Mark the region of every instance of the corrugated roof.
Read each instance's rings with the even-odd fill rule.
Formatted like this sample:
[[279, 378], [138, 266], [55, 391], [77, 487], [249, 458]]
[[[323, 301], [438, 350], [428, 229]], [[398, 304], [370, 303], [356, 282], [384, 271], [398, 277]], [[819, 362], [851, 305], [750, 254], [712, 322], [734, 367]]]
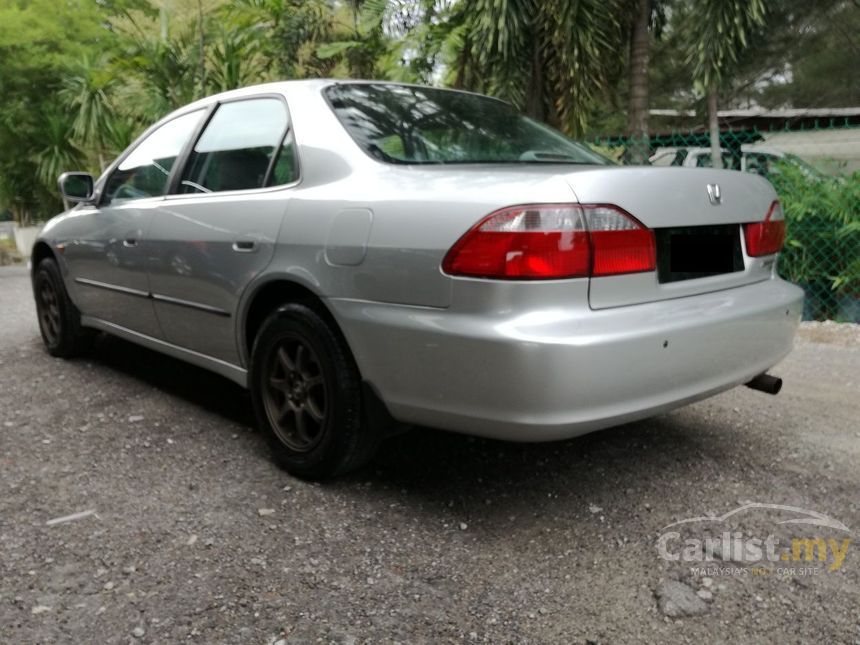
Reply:
[[[719, 110], [718, 117], [726, 119], [733, 118], [752, 118], [756, 117], [767, 118], [800, 118], [804, 117], [821, 118], [855, 116], [860, 116], [860, 107], [847, 107], [843, 108], [802, 108], [768, 109], [755, 108], [745, 109]], [[681, 117], [696, 117], [695, 110], [651, 109], [648, 113], [654, 116]]]

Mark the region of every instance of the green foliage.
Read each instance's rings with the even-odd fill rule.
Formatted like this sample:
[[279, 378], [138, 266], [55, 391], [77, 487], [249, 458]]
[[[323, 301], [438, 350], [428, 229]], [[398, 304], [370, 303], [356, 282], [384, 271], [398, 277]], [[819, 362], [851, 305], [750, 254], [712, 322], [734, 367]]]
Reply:
[[244, 31], [254, 34], [265, 74], [270, 78], [286, 79], [325, 76], [331, 68], [331, 63], [320, 58], [316, 52], [318, 45], [330, 41], [334, 27], [334, 13], [327, 0], [235, 0], [223, 13], [229, 27], [239, 32]]
[[114, 36], [105, 26], [104, 19], [106, 15], [95, 2], [84, 0], [66, 0], [60, 5], [54, 0], [20, 0], [0, 4], [0, 49], [3, 53], [4, 67], [8, 64], [22, 69], [40, 66], [55, 68], [64, 66], [70, 57], [78, 58], [92, 48], [109, 45]]
[[61, 81], [57, 97], [62, 105], [74, 116], [70, 135], [85, 150], [90, 151], [92, 158], [87, 165], [102, 168], [106, 165], [105, 154], [108, 129], [115, 119], [114, 110], [110, 96], [118, 81], [108, 67], [105, 57], [96, 59], [86, 55], [77, 64], [73, 64]]
[[59, 6], [52, 0], [22, 0], [0, 4], [0, 106], [0, 207], [11, 210], [16, 220], [25, 223], [44, 217], [59, 209], [60, 202], [56, 192], [56, 175], [50, 176], [56, 169], [66, 169], [65, 164], [81, 161], [80, 149], [73, 142], [74, 112], [66, 114], [56, 98], [67, 72], [69, 61], [79, 60], [91, 50], [110, 49], [116, 41], [116, 36], [108, 27], [109, 14], [94, 2], [83, 0], [67, 0]]
[[687, 60], [693, 64], [694, 78], [705, 88], [721, 85], [738, 63], [742, 52], [749, 46], [753, 37], [760, 33], [765, 21], [765, 0], [694, 0], [694, 10], [688, 16], [687, 26], [688, 31]]
[[328, 40], [317, 47], [316, 54], [319, 59], [330, 62], [332, 75], [336, 77], [389, 79], [410, 82], [428, 82], [432, 76], [434, 64], [428, 51], [435, 50], [436, 44], [432, 42], [433, 35], [428, 28], [438, 13], [435, 2], [426, 0], [352, 0], [335, 9], [332, 29], [328, 35]]
[[[15, 0], [0, 3], [0, 206], [21, 221], [42, 220], [60, 209], [54, 173], [74, 166], [97, 173], [150, 123], [177, 107], [209, 94], [264, 81], [311, 77], [361, 77], [441, 84], [490, 93], [511, 101], [533, 117], [578, 135], [590, 129], [624, 131], [630, 37], [636, 14], [637, 0], [62, 0]], [[652, 0], [651, 18], [652, 50], [651, 84], [654, 107], [701, 108], [700, 95], [689, 79], [696, 77], [700, 86], [719, 81], [724, 104], [745, 92], [771, 104], [843, 103], [858, 98], [855, 32], [860, 28], [860, 6], [852, 0], [767, 0], [742, 0]], [[785, 80], [785, 61], [790, 61], [795, 81]]]
[[204, 95], [204, 83], [200, 60], [205, 54], [201, 51], [199, 40], [191, 30], [185, 30], [177, 36], [165, 40], [155, 37], [136, 37], [124, 58], [117, 60], [117, 67], [139, 83], [140, 93], [143, 104], [137, 107], [138, 113], [145, 119], [151, 121]]
[[624, 49], [625, 24], [622, 20], [627, 3], [622, 0], [546, 0], [475, 0], [468, 3], [454, 3], [443, 17], [442, 44], [440, 51], [448, 73], [447, 82], [455, 86], [492, 93], [509, 100], [535, 118], [554, 124], [569, 132], [582, 132], [588, 108], [623, 69], [623, 58], [616, 54]]
[[38, 179], [45, 186], [50, 186], [66, 169], [78, 167], [81, 157], [81, 152], [72, 141], [74, 121], [68, 113], [62, 112], [45, 113], [42, 133], [44, 137], [41, 148], [34, 158], [36, 165]]
[[388, 2], [383, 0], [353, 0], [347, 9], [343, 9], [338, 13], [347, 19], [334, 22], [336, 27], [332, 34], [334, 40], [320, 44], [316, 51], [317, 58], [335, 63], [334, 76], [346, 76], [354, 78], [374, 78], [385, 77], [383, 65], [389, 42], [385, 37], [383, 30], [383, 23]]
[[[756, 42], [740, 72], [737, 85], [741, 86], [756, 79], [760, 81], [749, 93], [752, 99], [769, 107], [793, 106], [840, 107], [860, 105], [860, 67], [855, 63], [860, 56], [860, 41], [856, 38], [860, 30], [860, 3], [852, 0], [780, 0], [769, 4], [767, 23], [767, 37]], [[786, 71], [790, 71], [790, 82], [786, 77]]]
[[780, 197], [787, 223], [787, 237], [784, 250], [780, 257], [779, 272], [788, 279], [805, 287], [816, 300], [819, 308], [818, 317], [833, 318], [836, 313], [837, 298], [841, 294], [860, 297], [860, 172], [847, 177], [830, 178], [820, 175], [812, 175], [801, 167], [790, 163], [782, 163], [770, 178]]
[[261, 39], [258, 31], [253, 28], [242, 30], [229, 29], [229, 27], [219, 26], [207, 54], [208, 72], [206, 80], [207, 89], [217, 93], [255, 83], [265, 77], [266, 67], [261, 55]]

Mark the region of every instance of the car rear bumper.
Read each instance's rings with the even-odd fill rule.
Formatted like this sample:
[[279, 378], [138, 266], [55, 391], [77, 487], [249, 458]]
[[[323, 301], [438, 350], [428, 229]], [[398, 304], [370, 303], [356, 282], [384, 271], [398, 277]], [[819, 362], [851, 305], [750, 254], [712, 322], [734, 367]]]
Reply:
[[561, 439], [660, 413], [739, 385], [772, 367], [790, 351], [802, 309], [802, 290], [777, 278], [745, 286], [696, 296], [601, 310], [552, 308], [490, 316], [456, 311], [339, 299], [328, 301], [357, 359], [363, 376], [376, 390], [398, 421], [514, 441], [541, 441]]

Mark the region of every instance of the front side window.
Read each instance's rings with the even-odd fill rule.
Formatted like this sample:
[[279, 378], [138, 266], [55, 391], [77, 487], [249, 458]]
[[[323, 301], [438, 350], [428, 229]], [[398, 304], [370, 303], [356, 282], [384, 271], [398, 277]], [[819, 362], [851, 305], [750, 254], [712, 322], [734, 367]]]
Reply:
[[126, 200], [160, 196], [166, 193], [171, 170], [177, 158], [196, 130], [204, 114], [205, 110], [197, 110], [171, 120], [160, 127], [139, 144], [120, 164], [110, 177], [107, 183], [102, 204]]
[[281, 100], [274, 98], [259, 98], [221, 104], [194, 147], [185, 169], [179, 191], [183, 193], [205, 193], [253, 189], [293, 182], [296, 175], [292, 138], [286, 107]]
[[352, 137], [368, 153], [383, 162], [405, 164], [525, 163], [586, 164], [608, 165], [612, 162], [551, 128], [521, 115], [509, 104], [488, 97], [462, 92], [422, 87], [372, 83], [348, 83], [329, 86], [324, 92], [334, 112]]

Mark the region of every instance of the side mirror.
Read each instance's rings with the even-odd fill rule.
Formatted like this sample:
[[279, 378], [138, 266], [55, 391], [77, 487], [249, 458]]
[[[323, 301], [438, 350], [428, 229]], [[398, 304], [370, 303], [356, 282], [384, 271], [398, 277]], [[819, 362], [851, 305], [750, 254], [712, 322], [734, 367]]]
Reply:
[[61, 175], [58, 180], [59, 190], [63, 199], [71, 203], [92, 202], [94, 190], [94, 179], [90, 174], [82, 172], [66, 172]]

